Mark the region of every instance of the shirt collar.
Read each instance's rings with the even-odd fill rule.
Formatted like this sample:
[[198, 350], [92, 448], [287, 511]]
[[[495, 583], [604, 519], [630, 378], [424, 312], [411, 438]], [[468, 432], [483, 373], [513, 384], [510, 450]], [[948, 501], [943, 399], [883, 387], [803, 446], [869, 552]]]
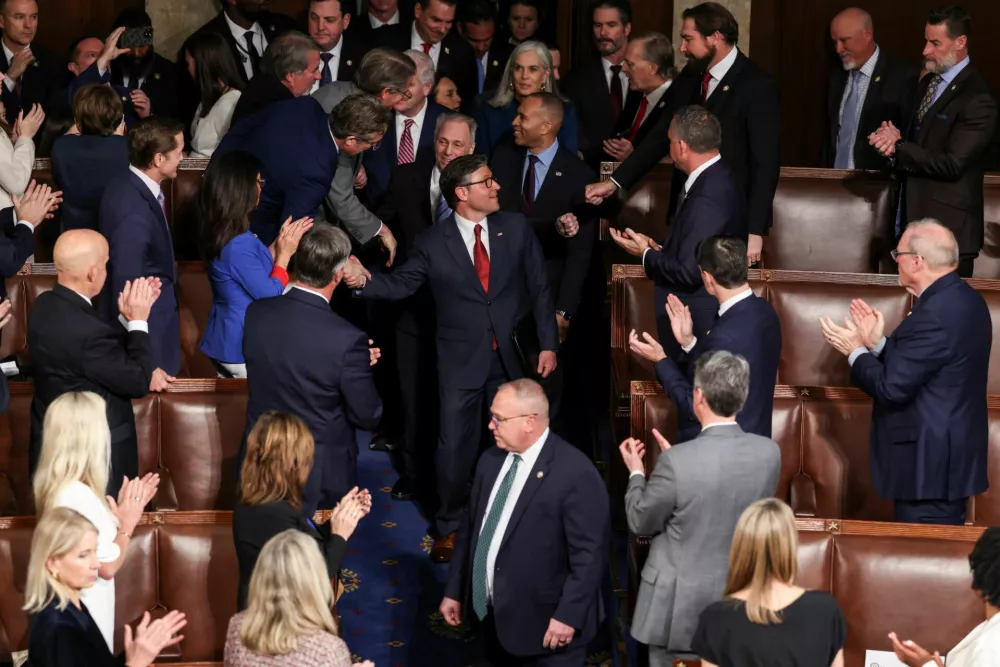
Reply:
[[721, 159], [721, 154], [717, 154], [717, 155], [704, 163], [699, 167], [692, 171], [685, 183], [685, 194], [689, 192], [691, 188], [701, 174]]
[[14, 55], [10, 48], [0, 39], [0, 45], [2, 45], [4, 53], [8, 63], [10, 63]]
[[484, 234], [488, 234], [488, 228], [487, 223], [488, 217], [483, 219], [481, 223], [476, 223], [464, 218], [455, 211], [454, 217], [460, 229], [465, 231], [474, 237], [475, 231], [475, 226], [478, 224], [482, 226]]
[[129, 168], [134, 174], [138, 176], [149, 189], [158, 201], [162, 193], [161, 185], [152, 179], [142, 171], [130, 164]]
[[323, 53], [329, 53], [333, 55], [333, 59], [340, 60], [344, 40], [342, 34], [336, 45]]
[[296, 283], [291, 286], [294, 288], [320, 297], [329, 304], [329, 299], [323, 294], [318, 291], [308, 287], [302, 286]]
[[710, 428], [720, 426], [730, 426], [738, 424], [736, 421], [721, 421], [719, 422], [714, 422], [710, 424], [706, 425], [702, 427], [702, 432]]
[[393, 25], [399, 23], [400, 15], [398, 9], [389, 20], [384, 23], [372, 14], [368, 13], [368, 18], [373, 29], [377, 29], [386, 25]]
[[738, 47], [734, 47], [727, 56], [709, 70], [713, 79], [717, 81], [721, 81], [731, 68], [735, 62], [738, 54]]
[[230, 30], [240, 47], [245, 48], [245, 40], [244, 36], [247, 31], [252, 32], [258, 35], [262, 35], [262, 29], [258, 22], [255, 21], [249, 29], [242, 28], [230, 19], [224, 10], [223, 15]]
[[[529, 448], [519, 454], [522, 460], [522, 463], [526, 466], [525, 470], [529, 471], [533, 468], [539, 457], [541, 451], [550, 433], [550, 429], [547, 427], [538, 440], [533, 443]], [[509, 453], [507, 457], [512, 457], [514, 453]]]
[[[411, 47], [415, 50], [422, 50], [422, 44], [426, 43], [417, 31], [415, 20], [411, 25]], [[440, 48], [440, 42], [431, 45], [431, 51]]]
[[424, 102], [422, 109], [415, 115], [411, 119], [398, 112], [395, 113], [396, 119], [397, 134], [401, 136], [406, 120], [413, 120], [415, 130], [418, 136], [413, 138], [416, 145], [429, 105], [429, 97]]
[[876, 48], [872, 55], [858, 71], [859, 71], [870, 79], [873, 75], [881, 51], [877, 45]]
[[668, 80], [646, 96], [648, 107], [654, 107], [660, 100], [672, 83], [672, 80]]
[[69, 290], [72, 291], [89, 304], [87, 305], [93, 305], [92, 300], [88, 297], [78, 292], [75, 292], [75, 290]]
[[[551, 163], [559, 149], [559, 143], [557, 138], [552, 145], [537, 155], [538, 161], [546, 168], [550, 167]], [[528, 151], [525, 158], [527, 160], [529, 155], [534, 154]]]
[[721, 303], [717, 314], [721, 317], [726, 312], [738, 303], [754, 295], [751, 288], [748, 287], [745, 291], [733, 296]]
[[956, 64], [948, 70], [940, 75], [941, 78], [945, 84], [951, 83], [965, 67], [969, 65], [971, 57], [967, 56], [964, 59]]

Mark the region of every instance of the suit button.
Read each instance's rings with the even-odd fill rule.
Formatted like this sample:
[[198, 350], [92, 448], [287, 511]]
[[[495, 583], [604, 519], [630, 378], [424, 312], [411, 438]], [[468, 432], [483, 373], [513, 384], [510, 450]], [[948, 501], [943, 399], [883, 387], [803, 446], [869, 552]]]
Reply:
[[489, 299], [487, 302], [488, 307], [490, 304], [491, 306], [491, 302]]

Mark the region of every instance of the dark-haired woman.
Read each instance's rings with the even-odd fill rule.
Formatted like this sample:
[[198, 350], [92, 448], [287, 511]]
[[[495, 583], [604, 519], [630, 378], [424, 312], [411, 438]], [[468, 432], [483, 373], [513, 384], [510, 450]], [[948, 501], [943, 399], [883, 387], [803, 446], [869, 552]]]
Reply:
[[194, 34], [184, 45], [184, 53], [188, 71], [200, 89], [200, 102], [191, 125], [191, 135], [192, 157], [211, 157], [223, 137], [229, 129], [236, 104], [240, 98], [243, 82], [238, 72], [229, 46], [221, 35], [215, 32], [206, 31]]
[[286, 220], [278, 237], [270, 247], [264, 245], [249, 229], [250, 217], [258, 203], [263, 182], [259, 173], [259, 164], [253, 156], [239, 151], [218, 156], [206, 169], [198, 195], [197, 203], [202, 257], [207, 262], [213, 293], [213, 304], [200, 349], [215, 362], [220, 377], [246, 377], [246, 368], [242, 350], [244, 319], [247, 307], [255, 300], [282, 294], [288, 282], [287, 266], [302, 236], [312, 225], [312, 218]]
[[[978, 625], [947, 654], [946, 661], [947, 667], [994, 667], [1000, 664], [1000, 596], [1000, 527], [990, 527], [983, 532], [969, 556], [969, 562], [972, 573], [972, 589], [984, 602], [986, 620]], [[889, 634], [898, 660], [911, 667], [943, 667], [944, 663], [937, 651], [932, 654], [911, 640], [901, 641], [894, 632]]]

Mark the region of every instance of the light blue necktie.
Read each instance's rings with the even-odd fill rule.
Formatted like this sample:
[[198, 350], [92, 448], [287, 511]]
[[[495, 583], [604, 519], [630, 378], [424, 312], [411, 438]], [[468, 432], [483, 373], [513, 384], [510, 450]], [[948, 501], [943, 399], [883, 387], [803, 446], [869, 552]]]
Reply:
[[852, 167], [852, 156], [856, 137], [857, 121], [857, 111], [859, 100], [859, 82], [861, 74], [860, 70], [851, 70], [849, 80], [849, 91], [844, 104], [838, 136], [835, 169], [847, 169]]
[[439, 224], [449, 217], [453, 211], [448, 205], [443, 195], [440, 195], [439, 198], [435, 213], [435, 218], [434, 223]]
[[488, 598], [486, 571], [489, 551], [506, 502], [510, 491], [513, 485], [517, 470], [522, 460], [521, 456], [513, 453], [513, 462], [503, 479], [483, 524], [474, 556], [472, 579], [473, 588], [472, 595], [473, 608], [478, 618], [482, 620], [486, 617]]
[[484, 89], [485, 79], [485, 68], [483, 62], [481, 58], [476, 58], [476, 61], [478, 73], [478, 92], [482, 93]]

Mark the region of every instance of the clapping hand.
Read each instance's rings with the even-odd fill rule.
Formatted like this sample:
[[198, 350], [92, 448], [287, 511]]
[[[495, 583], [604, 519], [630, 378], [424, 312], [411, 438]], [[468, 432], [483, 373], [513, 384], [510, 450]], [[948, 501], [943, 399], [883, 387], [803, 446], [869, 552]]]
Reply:
[[133, 281], [126, 281], [122, 291], [119, 295], [118, 300], [119, 311], [127, 322], [148, 320], [151, 308], [159, 296], [161, 281], [157, 278], [138, 278]]
[[672, 446], [666, 438], [655, 428], [653, 428], [652, 433], [657, 442], [657, 443], [660, 448], [661, 452], [665, 452], [671, 448]]
[[689, 308], [674, 294], [669, 294], [665, 306], [667, 314], [671, 324], [671, 328], [675, 338], [682, 347], [688, 347], [695, 339], [693, 332], [693, 320], [691, 316]]
[[13, 316], [12, 311], [12, 302], [8, 299], [3, 299], [0, 303], [0, 330], [11, 321]]
[[874, 349], [881, 341], [884, 334], [884, 319], [882, 313], [870, 306], [864, 301], [860, 299], [853, 299], [850, 306], [850, 314], [853, 321], [856, 325], [865, 346], [870, 350]]
[[370, 360], [370, 366], [374, 366], [377, 362], [381, 355], [380, 348], [374, 347], [374, 341], [370, 338], [368, 341], [369, 346]]
[[667, 357], [662, 346], [655, 338], [646, 332], [642, 332], [642, 341], [639, 337], [634, 329], [629, 333], [629, 346], [632, 351], [648, 361], [655, 364]]
[[367, 515], [371, 507], [370, 493], [366, 498], [367, 491], [359, 491], [358, 487], [355, 487], [345, 495], [333, 510], [330, 520], [330, 532], [340, 536], [345, 540], [349, 539], [355, 530], [360, 519]]
[[119, 520], [120, 528], [125, 532], [131, 534], [140, 519], [144, 509], [156, 494], [159, 482], [159, 475], [152, 473], [148, 473], [142, 478], [130, 479], [125, 475], [117, 500], [110, 496], [106, 497], [112, 511]]
[[13, 131], [15, 137], [28, 138], [33, 138], [41, 128], [45, 119], [45, 114], [43, 109], [40, 104], [34, 103], [27, 114], [22, 110], [18, 114]]
[[304, 217], [293, 221], [290, 215], [283, 224], [280, 231], [271, 248], [275, 263], [283, 268], [287, 268], [289, 262], [296, 251], [303, 235], [313, 226], [313, 217]]
[[630, 473], [640, 473], [645, 475], [645, 465], [644, 461], [645, 449], [644, 443], [637, 439], [633, 438], [626, 438], [620, 445], [619, 449], [624, 463]]
[[623, 232], [614, 228], [610, 228], [609, 232], [612, 239], [616, 244], [630, 254], [641, 258], [647, 249], [659, 250], [660, 246], [654, 242], [647, 236], [627, 228]]
[[932, 654], [915, 643], [909, 640], [904, 641], [900, 641], [895, 633], [892, 632], [888, 635], [891, 641], [893, 649], [898, 659], [909, 667], [922, 667], [929, 662], [933, 662], [939, 667], [944, 667], [944, 664], [937, 650]]
[[23, 75], [30, 64], [36, 60], [30, 46], [24, 48], [13, 56], [10, 61], [9, 66], [6, 73], [6, 77], [16, 81]]
[[850, 317], [845, 317], [845, 327], [841, 327], [833, 323], [830, 318], [826, 317], [820, 320], [822, 334], [829, 344], [847, 357], [853, 350], [865, 346], [858, 328]]
[[12, 194], [11, 197], [15, 210], [16, 221], [25, 221], [36, 227], [46, 219], [51, 218], [52, 214], [62, 201], [62, 191], [53, 192], [51, 186], [44, 184], [38, 184], [32, 179], [21, 197]]
[[133, 637], [132, 628], [127, 624], [124, 629], [124, 637], [126, 664], [130, 667], [146, 666], [152, 664], [164, 647], [178, 643], [183, 640], [183, 636], [177, 634], [187, 623], [185, 614], [176, 610], [169, 612], [166, 616], [151, 623], [149, 612], [144, 613], [143, 617], [136, 629]]

